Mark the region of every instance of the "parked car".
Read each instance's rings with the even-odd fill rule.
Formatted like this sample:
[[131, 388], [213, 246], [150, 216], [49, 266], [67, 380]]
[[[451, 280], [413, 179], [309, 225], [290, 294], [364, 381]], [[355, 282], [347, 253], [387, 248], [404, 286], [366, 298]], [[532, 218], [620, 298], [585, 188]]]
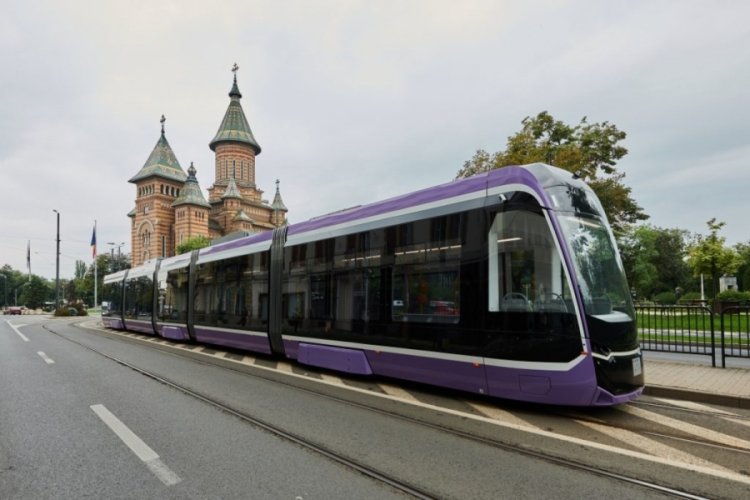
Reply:
[[11, 306], [6, 309], [5, 314], [16, 315], [21, 315], [23, 311], [24, 307], [22, 306]]

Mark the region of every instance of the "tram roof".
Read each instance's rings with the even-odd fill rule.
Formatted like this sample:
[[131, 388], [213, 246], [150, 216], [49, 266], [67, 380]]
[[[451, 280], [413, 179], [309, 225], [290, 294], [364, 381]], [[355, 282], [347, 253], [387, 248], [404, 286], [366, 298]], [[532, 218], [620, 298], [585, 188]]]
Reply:
[[[438, 204], [442, 201], [451, 199], [470, 198], [472, 193], [477, 193], [477, 198], [482, 198], [489, 189], [505, 185], [522, 184], [540, 190], [538, 177], [526, 166], [508, 166], [466, 178], [408, 193], [373, 203], [353, 207], [310, 219], [306, 221], [289, 225], [287, 237], [294, 241], [306, 233], [325, 233], [327, 228], [340, 227], [366, 220]], [[201, 250], [201, 257], [245, 246], [270, 242], [273, 231], [266, 231]], [[538, 165], [554, 169], [554, 167], [538, 164]]]

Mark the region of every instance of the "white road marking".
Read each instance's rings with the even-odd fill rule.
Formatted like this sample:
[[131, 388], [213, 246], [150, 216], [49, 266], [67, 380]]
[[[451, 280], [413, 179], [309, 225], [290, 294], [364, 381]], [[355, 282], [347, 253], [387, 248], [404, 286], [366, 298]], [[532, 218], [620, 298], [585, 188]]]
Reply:
[[592, 429], [608, 437], [634, 447], [647, 453], [687, 464], [708, 467], [730, 473], [734, 473], [732, 470], [718, 464], [713, 463], [694, 455], [685, 452], [634, 432], [592, 422], [579, 420], [575, 420], [576, 423]]
[[652, 398], [658, 401], [675, 406], [686, 409], [711, 412], [716, 413], [722, 416], [740, 416], [735, 413], [728, 412], [724, 410], [717, 410], [717, 408], [707, 405], [690, 401], [669, 399], [665, 398]]
[[750, 451], [750, 442], [742, 439], [682, 421], [653, 412], [631, 406], [621, 405], [616, 408], [626, 413], [663, 425], [686, 432], [702, 439], [707, 439], [722, 444], [743, 449]]
[[729, 421], [733, 423], [742, 425], [750, 427], [750, 421], [741, 419], [742, 418], [722, 417]]
[[253, 356], [248, 355], [244, 355], [242, 360], [240, 362], [244, 364], [254, 365], [257, 358]]
[[15, 325], [11, 323], [8, 321], [6, 321], [8, 325], [12, 328], [23, 341], [28, 342], [29, 342], [29, 339], [22, 333], [17, 329], [21, 327], [26, 325], [25, 324], [21, 324]]
[[405, 390], [399, 387], [388, 384], [380, 383], [376, 385], [378, 385], [385, 393], [403, 400], [406, 400], [412, 402], [419, 401], [412, 394]]
[[158, 454], [154, 451], [103, 405], [99, 404], [89, 406], [111, 430], [135, 453], [137, 457], [143, 461], [151, 471], [154, 474], [167, 486], [171, 486], [180, 482], [181, 478], [167, 467], [160, 459]]
[[329, 384], [334, 385], [339, 385], [343, 386], [345, 385], [343, 381], [344, 380], [339, 377], [334, 375], [332, 375], [325, 373], [320, 373], [321, 380]]
[[37, 354], [48, 364], [53, 364], [56, 362], [50, 358], [42, 351], [38, 351]]
[[278, 371], [286, 373], [292, 373], [293, 371], [291, 363], [287, 362], [279, 362], [278, 361], [277, 366]]
[[[665, 465], [685, 469], [686, 463], [623, 448], [584, 439], [559, 434], [530, 426], [525, 422], [521, 424], [501, 421], [491, 417], [481, 416], [417, 401], [410, 401], [409, 404], [424, 408], [502, 427], [530, 434], [541, 436], [584, 447], [588, 447], [656, 464]], [[373, 397], [399, 401], [397, 397], [343, 384], [342, 378], [321, 373], [321, 380], [311, 379], [306, 376], [289, 372], [288, 376], [317, 382], [322, 384], [336, 386], [343, 386], [351, 391], [369, 395]], [[700, 465], [691, 465], [688, 469], [694, 472], [740, 483], [750, 485], [750, 477], [738, 473]], [[270, 371], [278, 371], [274, 368], [270, 368], [259, 365], [253, 365], [258, 369]], [[684, 423], [679, 422], [680, 428]]]
[[502, 422], [509, 422], [514, 424], [530, 428], [539, 428], [538, 426], [534, 425], [527, 421], [520, 418], [512, 413], [493, 406], [476, 403], [467, 403], [472, 407], [484, 415], [493, 418]]

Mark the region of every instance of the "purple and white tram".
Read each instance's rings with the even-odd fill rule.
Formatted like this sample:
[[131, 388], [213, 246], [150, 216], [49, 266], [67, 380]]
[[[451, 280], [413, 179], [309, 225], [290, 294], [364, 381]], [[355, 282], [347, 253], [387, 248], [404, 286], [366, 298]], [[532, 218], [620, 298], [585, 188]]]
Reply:
[[616, 244], [600, 203], [591, 189], [569, 172], [542, 163], [518, 167], [508, 167], [379, 202], [353, 208], [158, 261], [105, 277], [104, 298], [110, 307], [102, 313], [105, 326], [150, 332], [167, 338], [201, 342], [284, 356], [305, 364], [352, 373], [394, 377], [503, 398], [562, 405], [592, 406], [620, 404], [640, 396], [645, 378], [633, 307]]

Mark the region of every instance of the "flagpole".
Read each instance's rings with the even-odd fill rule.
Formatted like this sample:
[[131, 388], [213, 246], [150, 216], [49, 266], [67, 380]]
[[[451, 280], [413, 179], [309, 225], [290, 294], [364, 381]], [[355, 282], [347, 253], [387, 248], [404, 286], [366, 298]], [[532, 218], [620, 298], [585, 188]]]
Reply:
[[31, 282], [31, 278], [30, 249], [30, 240], [28, 240], [27, 245], [27, 263], [28, 279], [29, 283]]
[[96, 219], [95, 221], [94, 227], [93, 246], [94, 268], [94, 303], [93, 307], [96, 307], [98, 304], [98, 296], [97, 292], [98, 274], [97, 258], [96, 237]]

